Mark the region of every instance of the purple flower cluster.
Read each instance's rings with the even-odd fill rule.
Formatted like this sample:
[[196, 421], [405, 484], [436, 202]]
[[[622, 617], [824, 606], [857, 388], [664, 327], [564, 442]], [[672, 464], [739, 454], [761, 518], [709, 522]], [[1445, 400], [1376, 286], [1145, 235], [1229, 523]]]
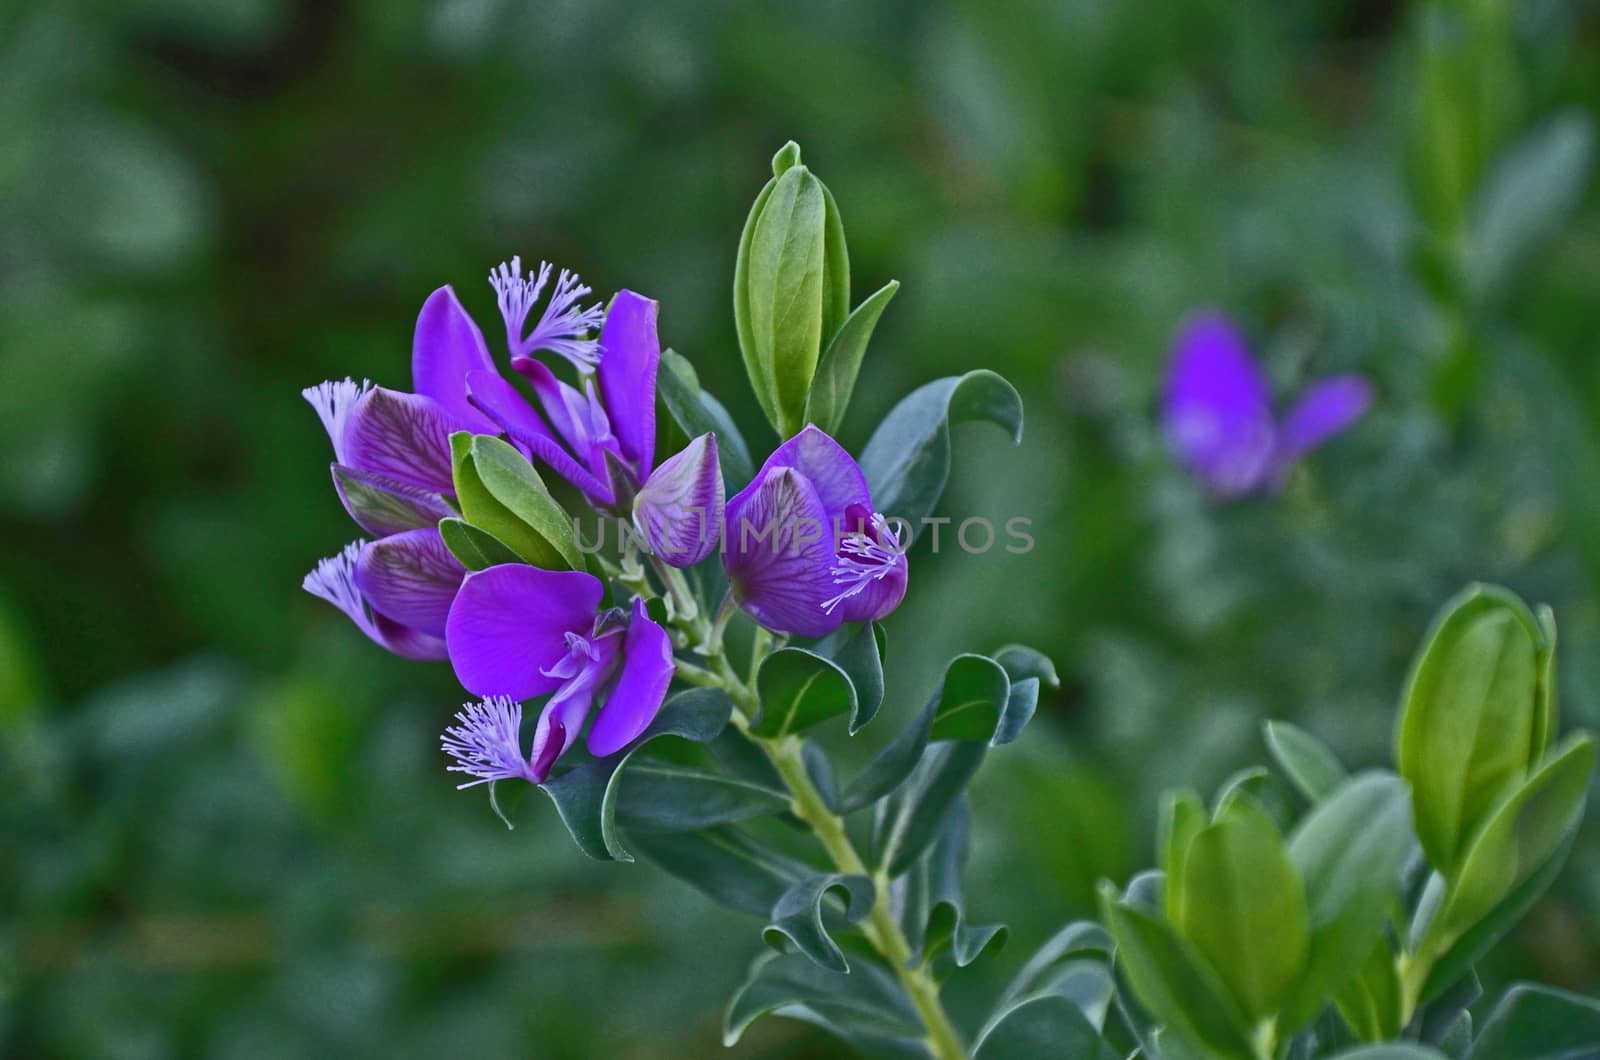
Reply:
[[[489, 274], [504, 324], [511, 378], [498, 371], [482, 332], [448, 285], [427, 298], [417, 319], [412, 354], [413, 393], [346, 380], [305, 390], [333, 442], [333, 482], [350, 516], [374, 538], [355, 542], [308, 574], [303, 587], [340, 608], [376, 643], [407, 658], [450, 661], [463, 687], [483, 700], [464, 706], [441, 743], [470, 784], [517, 777], [539, 784], [586, 730], [587, 751], [601, 757], [619, 752], [639, 736], [658, 712], [676, 670], [672, 638], [636, 597], [627, 607], [605, 606], [607, 586], [591, 573], [508, 563], [469, 572], [446, 545], [438, 523], [458, 516], [450, 436], [461, 431], [502, 437], [533, 463], [558, 474], [597, 511], [632, 515], [637, 547], [666, 568], [690, 568], [721, 550], [733, 600], [770, 631], [812, 637], [892, 613], [907, 592], [907, 562], [898, 536], [874, 506], [860, 466], [830, 437], [812, 425], [776, 449], [749, 485], [727, 501], [715, 434], [700, 435], [676, 454], [656, 463], [657, 302], [622, 290], [607, 307], [581, 304], [590, 291], [575, 274], [543, 264], [527, 273], [515, 257]], [[530, 750], [524, 756], [520, 735], [523, 701], [543, 699]], [[574, 381], [561, 379], [537, 354], [548, 353], [570, 366]]]

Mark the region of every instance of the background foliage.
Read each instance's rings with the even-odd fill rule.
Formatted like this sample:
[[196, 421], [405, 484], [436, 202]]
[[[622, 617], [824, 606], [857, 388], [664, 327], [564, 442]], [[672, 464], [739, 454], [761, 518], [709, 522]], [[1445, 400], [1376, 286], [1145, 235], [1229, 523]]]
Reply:
[[[514, 252], [575, 266], [602, 292], [627, 285], [661, 299], [663, 339], [688, 356], [752, 438], [766, 437], [739, 363], [729, 303], [735, 241], [773, 150], [792, 136], [836, 194], [849, 227], [857, 298], [898, 277], [841, 438], [858, 447], [877, 416], [914, 384], [980, 364], [1002, 369], [1024, 393], [1030, 426], [1020, 454], [997, 431], [961, 430], [945, 514], [1032, 517], [1038, 548], [1027, 556], [917, 551], [908, 603], [887, 623], [890, 726], [922, 703], [949, 655], [1022, 639], [1053, 654], [1065, 679], [1023, 742], [994, 753], [974, 792], [973, 916], [1012, 924], [1012, 947], [989, 970], [996, 986], [1051, 929], [1093, 910], [1094, 880], [1148, 865], [1156, 791], [1184, 783], [1207, 790], [1240, 763], [1260, 761], [1259, 719], [1288, 716], [1328, 740], [1351, 766], [1387, 761], [1403, 669], [1435, 608], [1470, 578], [1497, 581], [1557, 609], [1568, 720], [1600, 725], [1600, 379], [1592, 359], [1600, 242], [1585, 116], [1600, 98], [1600, 20], [1576, 2], [1519, 3], [1478, 70], [1477, 159], [1439, 170], [1440, 100], [1462, 100], [1424, 9], [1378, 1], [1144, 5], [1000, 0], [937, 3], [595, 3], [23, 0], [0, 9], [0, 817], [0, 1050], [20, 1056], [716, 1056], [720, 1008], [753, 954], [750, 929], [655, 870], [586, 862], [542, 800], [524, 800], [509, 835], [476, 796], [453, 791], [435, 741], [460, 696], [447, 669], [396, 662], [297, 587], [302, 572], [352, 534], [325, 477], [326, 439], [297, 390], [333, 374], [404, 385], [413, 318], [428, 290], [450, 281], [479, 316], [491, 311], [486, 269]], [[1379, 408], [1271, 499], [1217, 507], [1173, 466], [1152, 427], [1160, 369], [1176, 320], [1199, 303], [1220, 304], [1242, 321], [1285, 390], [1309, 375], [1356, 368], [1378, 381]], [[1491, 999], [1517, 974], [1591, 992], [1600, 987], [1600, 840], [1593, 814], [1566, 873], [1485, 979]], [[802, 1026], [759, 1023], [732, 1056], [830, 1055]], [[1530, 133], [1546, 139], [1520, 175], [1502, 161]], [[1473, 233], [1465, 281], [1437, 260]]]

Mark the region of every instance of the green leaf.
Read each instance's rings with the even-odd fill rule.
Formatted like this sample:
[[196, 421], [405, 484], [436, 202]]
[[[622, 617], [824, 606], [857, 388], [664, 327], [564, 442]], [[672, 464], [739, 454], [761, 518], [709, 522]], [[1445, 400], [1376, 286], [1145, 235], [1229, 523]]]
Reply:
[[444, 543], [454, 556], [471, 572], [502, 564], [522, 562], [521, 558], [491, 534], [460, 519], [452, 517], [440, 520], [439, 529]]
[[[756, 228], [781, 175], [799, 162], [799, 147], [790, 140], [773, 158], [774, 177], [765, 184], [752, 205], [742, 232], [737, 254], [733, 290], [734, 315], [737, 340], [753, 391], [766, 418], [776, 430], [779, 420], [771, 378], [761, 351], [758, 347], [752, 317], [750, 290], [750, 259]], [[690, 438], [704, 431], [690, 432], [684, 428]]]
[[1472, 286], [1480, 296], [1495, 293], [1514, 277], [1514, 267], [1544, 238], [1550, 236], [1578, 205], [1590, 175], [1594, 138], [1590, 120], [1580, 113], [1567, 113], [1530, 132], [1508, 149], [1489, 173], [1478, 195], [1471, 224], [1469, 270]]
[[829, 346], [840, 331], [850, 313], [850, 266], [841, 213], [831, 192], [819, 179], [825, 203], [821, 348]]
[[1359, 973], [1334, 992], [1334, 1002], [1339, 1012], [1354, 1033], [1363, 1040], [1374, 1041], [1396, 1037], [1401, 1031], [1403, 999], [1393, 952], [1387, 939], [1379, 938], [1360, 965]]
[[663, 350], [657, 378], [657, 392], [669, 415], [688, 440], [710, 432], [717, 437], [719, 460], [727, 489], [732, 492], [742, 489], [754, 476], [754, 468], [746, 441], [725, 408], [709, 393], [703, 390], [694, 369], [688, 360], [673, 350]]
[[1037, 703], [1037, 679], [1029, 678], [1012, 687], [1006, 673], [995, 661], [979, 655], [963, 653], [948, 665], [939, 690], [911, 723], [888, 744], [854, 777], [841, 798], [841, 812], [847, 813], [863, 807], [890, 793], [905, 781], [922, 758], [927, 745], [933, 740], [966, 740], [987, 742], [990, 746], [1014, 740], [1033, 713]]
[[1581, 818], [1589, 780], [1594, 768], [1596, 752], [1594, 741], [1586, 734], [1576, 734], [1522, 786], [1500, 804], [1469, 847], [1435, 917], [1429, 924], [1421, 948], [1427, 954], [1442, 954], [1526, 880], [1538, 872]]
[[[1496, 905], [1494, 909], [1471, 928], [1435, 962], [1419, 994], [1419, 1000], [1425, 1002], [1439, 995], [1480, 961], [1509, 930], [1524, 917], [1532, 906], [1549, 888], [1561, 871], [1577, 835], [1575, 826], [1561, 841], [1545, 863]], [[1441, 900], [1443, 889], [1442, 880], [1436, 875], [1430, 883], [1438, 882]]]
[[[561, 818], [582, 851], [599, 860], [633, 861], [633, 857], [622, 843], [616, 824], [619, 782], [634, 755], [649, 742], [666, 735], [703, 743], [719, 735], [731, 716], [732, 704], [726, 693], [715, 689], [695, 689], [678, 694], [666, 702], [645, 732], [624, 752], [585, 763], [548, 780], [542, 787], [555, 804]], [[768, 801], [765, 794], [752, 788], [740, 793], [759, 804]]]
[[930, 740], [973, 740], [986, 742], [994, 738], [1011, 693], [1010, 677], [996, 661], [985, 656], [967, 653], [956, 657], [947, 667], [932, 721]]
[[804, 427], [805, 404], [822, 346], [827, 280], [827, 195], [821, 182], [803, 165], [796, 164], [778, 176], [757, 217], [749, 246], [746, 270], [749, 333], [754, 345], [757, 374], [751, 379], [758, 391], [766, 387], [776, 414], [774, 425], [781, 437], [788, 438]]
[[1418, 1045], [1408, 1044], [1381, 1044], [1361, 1047], [1337, 1054], [1332, 1060], [1449, 1060], [1443, 1054], [1434, 1049]]
[[1023, 645], [1012, 644], [1003, 647], [992, 654], [993, 659], [1003, 667], [1014, 683], [1031, 677], [1039, 680], [1041, 685], [1054, 689], [1060, 688], [1060, 681], [1055, 665], [1049, 657], [1034, 649]]
[[888, 515], [907, 520], [915, 531], [935, 507], [945, 487], [950, 468], [950, 429], [953, 424], [982, 420], [1004, 427], [1019, 444], [1023, 425], [1022, 401], [1011, 383], [992, 371], [977, 370], [958, 377], [948, 377], [923, 385], [898, 403], [879, 425], [863, 449], [860, 460], [877, 507]]
[[891, 280], [854, 310], [831, 340], [819, 363], [808, 399], [806, 419], [830, 434], [836, 433], [844, 418], [865, 352], [879, 318], [899, 287], [898, 281]]
[[1330, 997], [1360, 970], [1363, 960], [1381, 940], [1388, 910], [1399, 890], [1400, 877], [1413, 843], [1408, 790], [1401, 779], [1389, 773], [1365, 773], [1347, 781], [1303, 820], [1289, 840], [1289, 856], [1305, 888], [1310, 930], [1310, 948], [1304, 972], [1284, 1004], [1279, 1026], [1282, 1031], [1294, 1031], [1312, 1022]]
[[1445, 606], [1413, 667], [1405, 693], [1398, 754], [1401, 775], [1412, 785], [1417, 834], [1433, 866], [1451, 878], [1469, 840], [1508, 791], [1520, 784], [1539, 754], [1533, 737], [1546, 727], [1537, 716], [1548, 713], [1549, 688], [1544, 687], [1545, 657], [1552, 649], [1534, 615], [1514, 595], [1492, 587], [1472, 586]]
[[907, 870], [894, 891], [896, 907], [915, 960], [923, 964], [947, 953], [956, 968], [966, 968], [991, 948], [997, 952], [1004, 944], [1009, 931], [1003, 924], [977, 925], [966, 923], [963, 877], [968, 851], [970, 811], [963, 799], [948, 817], [943, 830], [931, 849]]
[[1062, 997], [1047, 994], [1026, 999], [1002, 1012], [980, 1037], [973, 1054], [976, 1060], [1034, 1060], [1039, 1057], [1058, 1056], [1096, 1060], [1118, 1060], [1119, 1054], [1104, 1039], [1076, 1005]]
[[1169, 920], [1176, 918], [1184, 872], [1184, 860], [1194, 839], [1209, 823], [1209, 816], [1204, 804], [1193, 791], [1184, 790], [1167, 793], [1163, 798], [1159, 813], [1158, 836], [1158, 864], [1167, 881], [1164, 891], [1164, 906]]
[[451, 437], [455, 486], [464, 520], [502, 542], [527, 563], [550, 570], [584, 569], [584, 560], [576, 545], [571, 518], [552, 497], [531, 464], [506, 441], [492, 436], [458, 432]]
[[764, 845], [731, 825], [694, 831], [665, 833], [642, 831], [629, 833], [629, 845], [673, 876], [678, 877], [714, 901], [732, 909], [762, 917], [768, 916], [776, 903], [791, 886], [815, 873], [815, 868]]
[[1226, 802], [1215, 821], [1195, 834], [1183, 859], [1183, 873], [1172, 923], [1194, 946], [1253, 1019], [1271, 1017], [1305, 968], [1308, 948], [1308, 914], [1304, 889], [1275, 824], [1251, 798], [1241, 797]]
[[1270, 720], [1264, 724], [1265, 741], [1274, 760], [1296, 789], [1310, 801], [1317, 802], [1331, 794], [1345, 780], [1346, 772], [1340, 762], [1326, 746], [1304, 730], [1287, 722]]
[[982, 761], [987, 744], [966, 742], [942, 742], [928, 747], [906, 781], [878, 804], [873, 823], [872, 836], [873, 864], [893, 877], [900, 875], [938, 838], [971, 778]]
[[1469, 1060], [1573, 1060], [1592, 1055], [1600, 1041], [1600, 1001], [1544, 986], [1521, 983], [1508, 991], [1485, 1022], [1477, 1040], [1468, 1054]]
[[861, 961], [847, 974], [831, 971], [798, 954], [766, 954], [756, 959], [745, 983], [734, 994], [724, 1018], [723, 1045], [734, 1046], [752, 1022], [770, 1012], [823, 1025], [853, 1043], [908, 1047], [922, 1040], [922, 1028], [917, 1012], [890, 973], [872, 961]]
[[831, 896], [839, 901], [844, 922], [857, 923], [870, 912], [876, 898], [872, 881], [865, 876], [830, 873], [812, 875], [795, 883], [775, 904], [763, 933], [766, 943], [782, 953], [785, 949], [785, 940], [805, 956], [823, 967], [842, 973], [849, 972], [849, 964], [824, 925], [824, 906]]
[[791, 797], [782, 787], [712, 769], [705, 769], [642, 753], [628, 764], [628, 769], [615, 802], [615, 815], [629, 830], [644, 827], [660, 831], [685, 831], [786, 812]]
[[1164, 920], [1146, 908], [1119, 899], [1116, 888], [1107, 881], [1100, 885], [1101, 916], [1117, 946], [1116, 962], [1140, 1001], [1158, 1021], [1195, 1046], [1204, 1046], [1224, 1060], [1253, 1060], [1255, 1052], [1243, 1012], [1199, 953]]
[[882, 655], [886, 638], [881, 626], [874, 622], [867, 622], [832, 654], [832, 661], [844, 672], [856, 694], [856, 707], [851, 716], [849, 731], [852, 736], [873, 719], [881, 705], [884, 694], [884, 679], [882, 667]]
[[801, 731], [836, 716], [848, 714], [854, 719], [860, 710], [857, 693], [847, 673], [833, 661], [808, 649], [784, 648], [769, 654], [762, 662], [757, 677], [757, 688], [763, 711], [751, 727], [751, 732], [760, 737], [778, 738]]
[[1052, 970], [1063, 964], [1086, 958], [1110, 958], [1114, 945], [1108, 932], [1098, 923], [1085, 920], [1069, 923], [1041, 946], [1007, 985], [996, 1008], [1005, 1008], [1048, 987]]

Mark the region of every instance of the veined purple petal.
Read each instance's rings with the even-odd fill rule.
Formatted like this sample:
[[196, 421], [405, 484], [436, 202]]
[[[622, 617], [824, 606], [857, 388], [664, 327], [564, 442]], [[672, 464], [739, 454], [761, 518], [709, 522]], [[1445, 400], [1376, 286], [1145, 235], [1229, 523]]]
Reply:
[[336, 490], [348, 513], [364, 529], [378, 537], [382, 537], [408, 530], [437, 526], [439, 520], [458, 514], [440, 492], [413, 485], [379, 474], [333, 463], [330, 468]]
[[1220, 495], [1237, 496], [1258, 487], [1269, 472], [1276, 446], [1275, 429], [1268, 384], [1240, 335], [1220, 312], [1202, 311], [1184, 320], [1174, 345], [1163, 403], [1163, 425], [1168, 442], [1183, 463]]
[[656, 429], [656, 388], [661, 349], [657, 331], [658, 302], [624, 289], [615, 296], [607, 312], [600, 338], [602, 354], [597, 373], [602, 398], [623, 456], [637, 471], [641, 481], [649, 475], [653, 466]]
[[534, 772], [540, 784], [547, 779], [554, 764], [565, 751], [575, 744], [598, 690], [616, 671], [621, 652], [622, 636], [614, 631], [610, 635], [589, 640], [575, 634], [572, 653], [577, 664], [572, 674], [546, 703], [535, 732], [532, 754]]
[[831, 518], [810, 481], [793, 467], [780, 467], [759, 473], [754, 481], [727, 504], [724, 538], [724, 561], [736, 599], [758, 622], [772, 630], [806, 636], [822, 636], [842, 624], [842, 615], [828, 613], [823, 604], [836, 593], [831, 573], [835, 561]]
[[654, 719], [662, 704], [674, 673], [673, 651], [670, 636], [662, 627], [649, 618], [642, 599], [635, 598], [631, 620], [622, 650], [622, 666], [619, 677], [598, 713], [588, 737], [588, 750], [597, 757], [606, 757], [619, 751], [637, 738]]
[[312, 405], [329, 436], [337, 461], [344, 461], [344, 440], [349, 414], [356, 404], [371, 388], [371, 382], [364, 380], [359, 385], [348, 377], [341, 381], [326, 381], [314, 387], [302, 389], [302, 396]]
[[859, 527], [851, 527], [841, 536], [836, 552], [836, 562], [831, 571], [832, 581], [840, 591], [823, 605], [829, 612], [839, 607], [841, 617], [847, 622], [862, 622], [884, 618], [898, 607], [904, 598], [908, 583], [908, 562], [900, 537], [881, 514], [862, 514]]
[[370, 610], [355, 584], [355, 569], [362, 550], [368, 543], [356, 540], [338, 554], [320, 561], [315, 569], [303, 579], [302, 588], [340, 609], [374, 642], [394, 653], [407, 658], [426, 661], [439, 661], [449, 657], [443, 639], [402, 625]]
[[414, 334], [412, 365], [415, 392], [436, 402], [466, 429], [479, 433], [495, 433], [495, 426], [468, 402], [466, 379], [469, 372], [481, 370], [494, 371], [493, 362], [481, 332], [459, 301], [453, 289], [448, 285], [435, 290], [425, 302], [419, 315]]
[[601, 506], [608, 506], [614, 502], [614, 496], [606, 480], [596, 476], [572, 456], [539, 414], [513, 385], [496, 374], [475, 372], [470, 375], [468, 383], [472, 399], [514, 442], [537, 459], [542, 461], [583, 492], [591, 502]]
[[599, 580], [584, 572], [553, 572], [519, 564], [503, 564], [467, 574], [445, 622], [448, 653], [460, 683], [476, 696], [506, 695], [522, 700], [554, 691], [563, 680], [545, 675], [567, 652], [567, 632], [589, 633], [604, 591]]
[[832, 522], [839, 519], [849, 506], [858, 505], [871, 512], [872, 503], [867, 482], [857, 463], [841, 445], [815, 425], [807, 425], [803, 430], [775, 450], [763, 465], [763, 472], [784, 467], [794, 468], [809, 481]]
[[635, 497], [633, 515], [635, 526], [650, 552], [674, 567], [691, 567], [707, 557], [720, 543], [726, 498], [714, 434], [709, 433], [693, 439], [686, 448], [664, 461], [653, 473]]
[[446, 547], [437, 528], [423, 528], [395, 534], [370, 544], [361, 551], [355, 570], [355, 584], [373, 610], [394, 621], [438, 638], [444, 638], [451, 605], [466, 573], [465, 568]]
[[522, 756], [520, 747], [521, 703], [506, 697], [492, 697], [477, 703], [467, 703], [455, 716], [457, 724], [447, 728], [441, 739], [441, 749], [456, 760], [447, 770], [466, 774], [474, 778], [456, 786], [458, 790], [492, 781], [519, 778], [538, 783], [530, 761]]
[[1278, 460], [1286, 465], [1354, 423], [1370, 408], [1374, 398], [1374, 387], [1366, 378], [1356, 375], [1345, 375], [1320, 381], [1309, 386], [1283, 419], [1279, 432]]
[[604, 310], [597, 304], [585, 308], [577, 303], [592, 291], [575, 274], [563, 268], [539, 321], [525, 337], [526, 319], [543, 292], [552, 270], [548, 263], [541, 262], [536, 272], [523, 273], [520, 257], [514, 256], [510, 263], [503, 263], [490, 272], [489, 282], [496, 291], [499, 305], [506, 327], [508, 345], [513, 357], [527, 357], [539, 350], [548, 350], [568, 359], [581, 370], [591, 369], [599, 359], [596, 342], [588, 334], [601, 323]]
[[376, 387], [360, 399], [349, 414], [346, 429], [343, 464], [429, 489], [454, 494], [449, 435], [463, 426], [433, 399]]

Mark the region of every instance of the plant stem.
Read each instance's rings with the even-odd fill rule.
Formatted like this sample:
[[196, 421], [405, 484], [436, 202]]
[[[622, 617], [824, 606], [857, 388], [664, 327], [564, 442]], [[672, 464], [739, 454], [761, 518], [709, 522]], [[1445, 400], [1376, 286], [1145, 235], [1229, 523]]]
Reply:
[[[924, 963], [913, 964], [913, 951], [892, 910], [887, 874], [870, 870], [853, 845], [842, 819], [832, 811], [811, 779], [804, 762], [802, 740], [794, 735], [770, 739], [750, 733], [751, 722], [760, 715], [761, 705], [753, 687], [755, 673], [770, 641], [770, 633], [758, 627], [749, 682], [741, 678], [727, 659], [722, 640], [732, 610], [729, 597], [712, 623], [695, 607], [678, 611], [673, 621], [710, 665], [709, 669], [678, 660], [678, 675], [693, 684], [724, 689], [735, 702], [730, 723], [764, 752], [790, 791], [792, 811], [814, 834], [839, 872], [867, 877], [874, 884], [875, 900], [862, 929], [865, 938], [890, 966], [919, 1014], [926, 1033], [925, 1043], [935, 1060], [965, 1060], [967, 1053], [960, 1035], [942, 1006], [938, 986]], [[693, 594], [680, 570], [658, 563], [654, 565], [671, 598], [693, 600]]]

